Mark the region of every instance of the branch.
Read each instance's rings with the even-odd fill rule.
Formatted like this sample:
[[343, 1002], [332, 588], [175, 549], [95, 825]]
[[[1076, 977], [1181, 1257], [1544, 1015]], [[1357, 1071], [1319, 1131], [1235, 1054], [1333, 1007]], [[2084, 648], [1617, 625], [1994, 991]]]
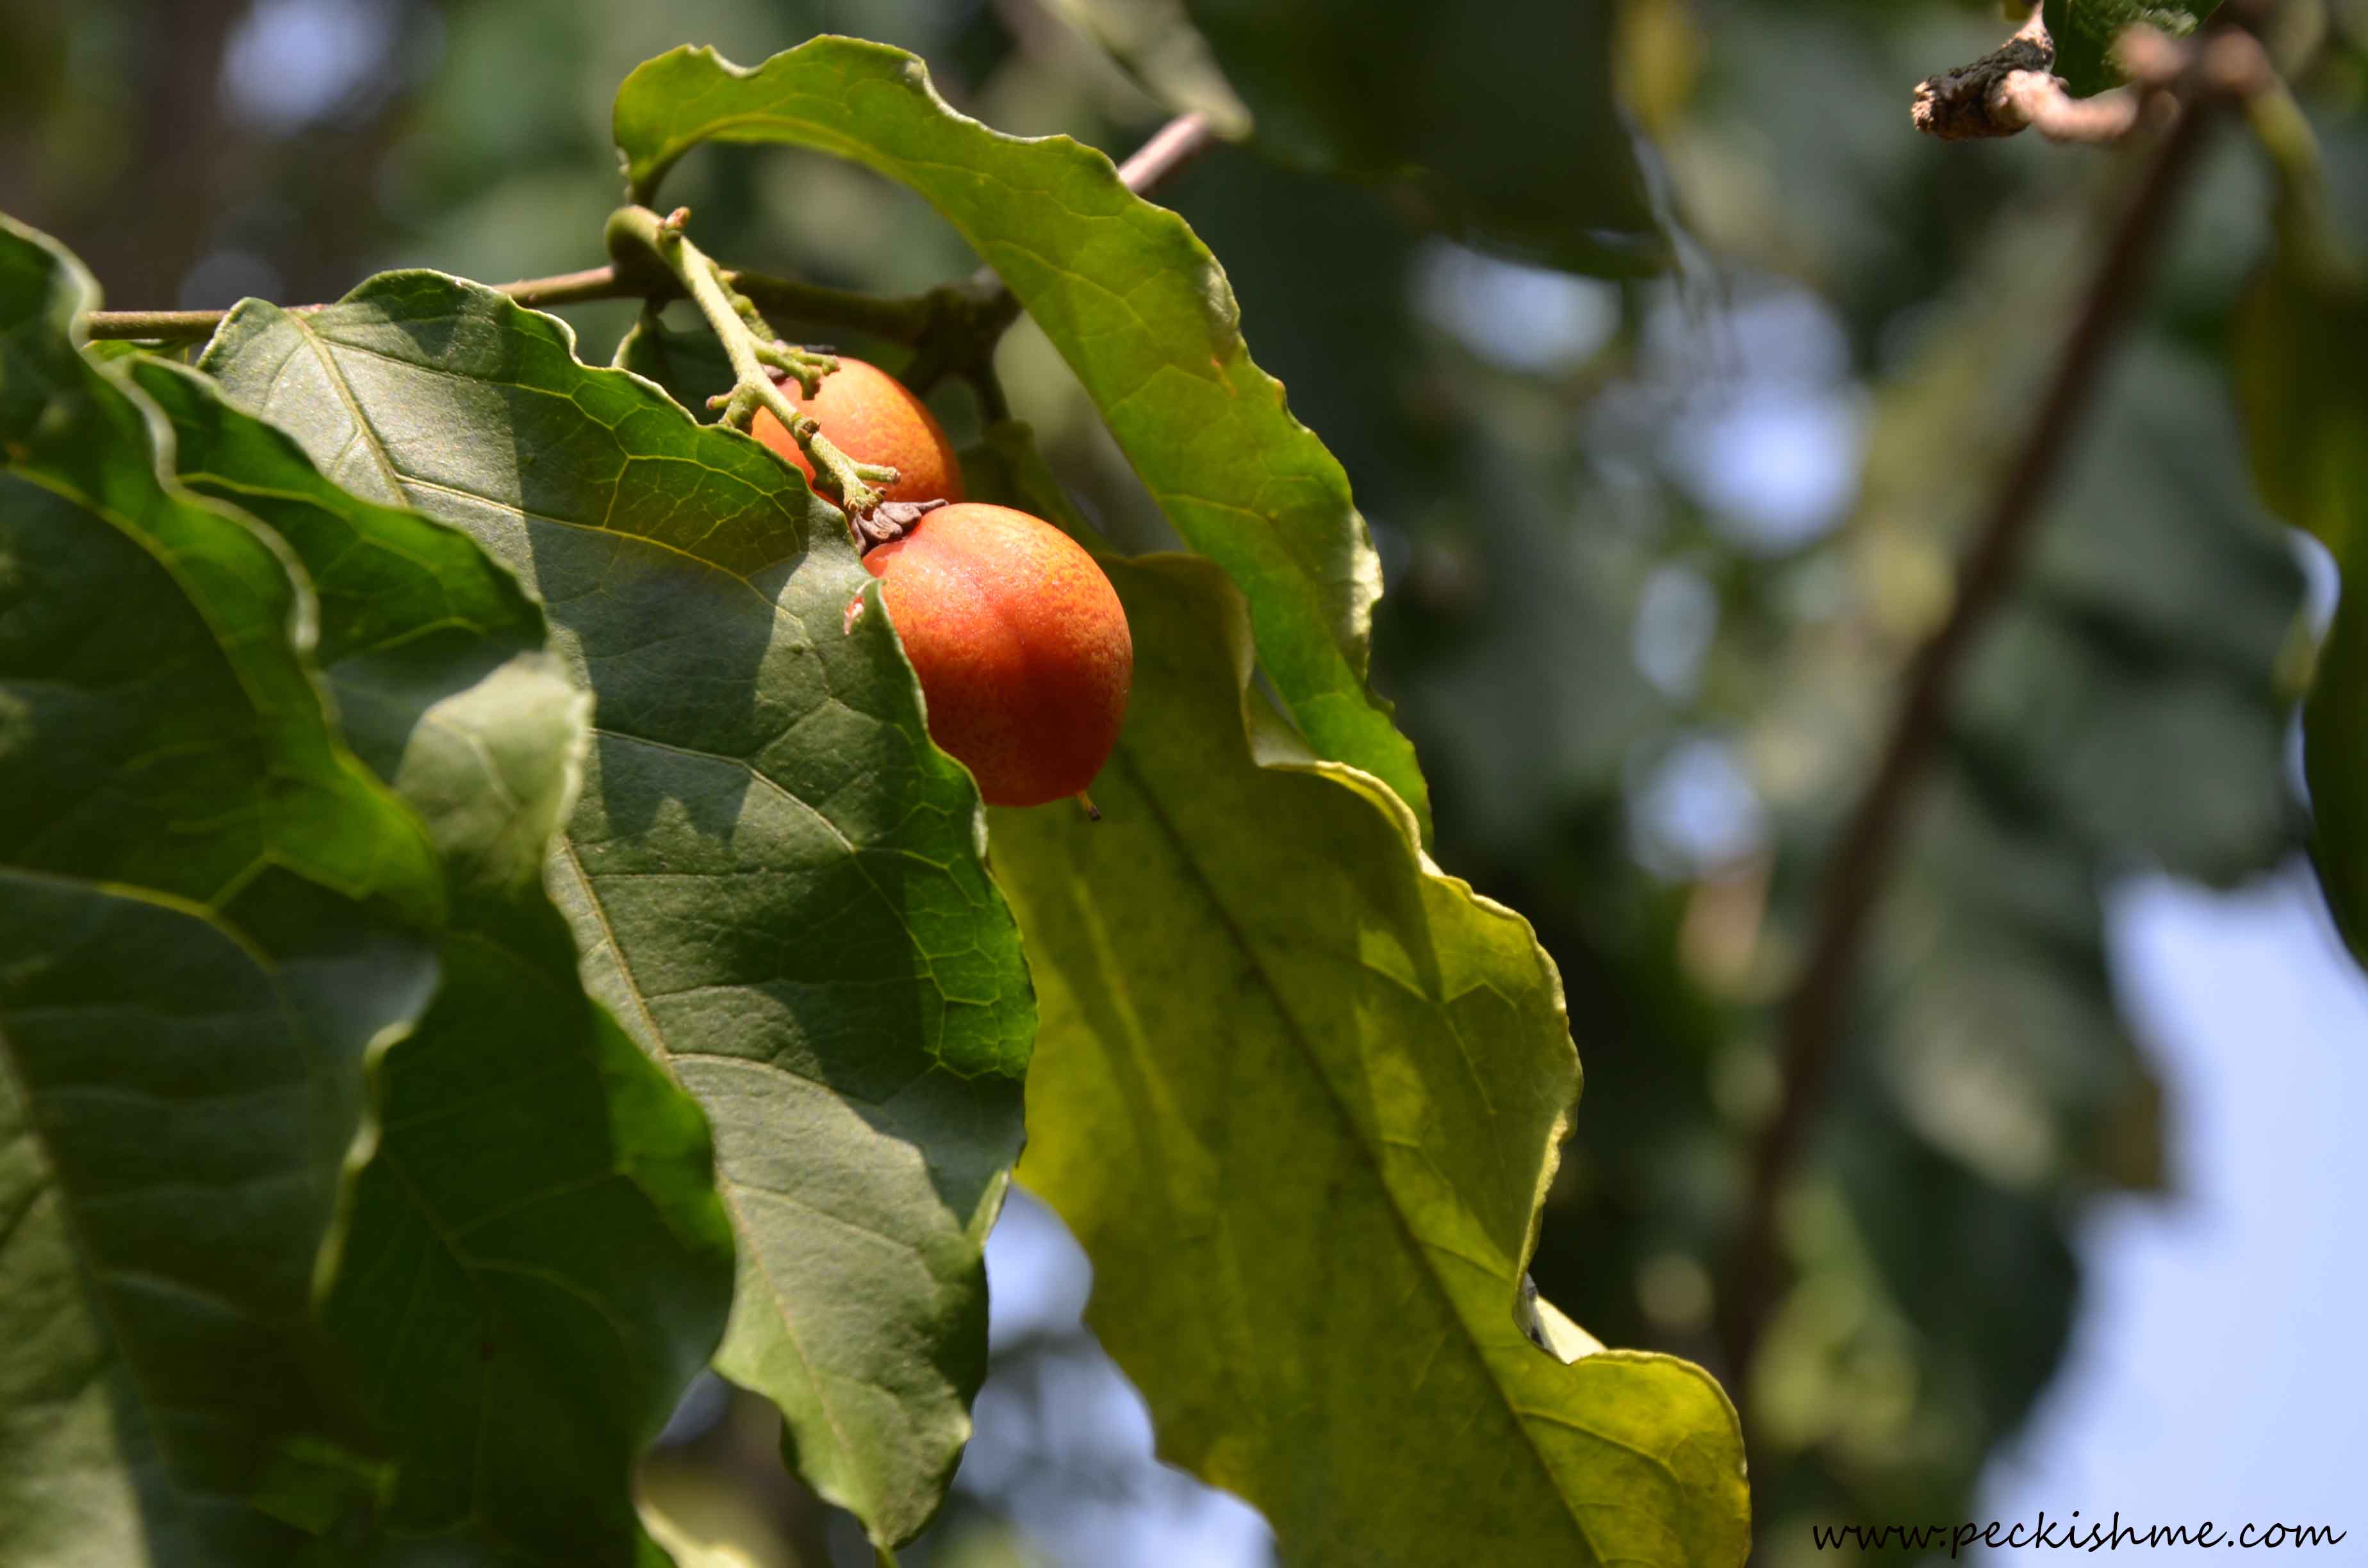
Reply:
[[2007, 137], [2031, 128], [2055, 142], [2111, 142], [2131, 134], [2151, 105], [2169, 101], [2166, 92], [2186, 71], [2190, 58], [2186, 46], [2146, 26], [2131, 27], [2115, 43], [2117, 61], [2132, 85], [2083, 98], [2071, 97], [2066, 83], [2052, 73], [2057, 50], [2036, 3], [2024, 25], [1999, 49], [1971, 64], [1927, 79], [1917, 86], [1910, 114], [1917, 130], [1946, 141]]
[[[209, 336], [229, 312], [222, 310], [89, 312], [80, 317], [84, 334], [91, 340], [183, 341]], [[611, 299], [643, 297], [643, 288], [620, 278], [611, 266], [497, 285], [497, 290], [532, 308]], [[288, 307], [293, 313], [308, 313], [324, 308], [319, 303]]]
[[[789, 320], [840, 327], [901, 342], [916, 342], [942, 314], [936, 294], [884, 297], [749, 272], [728, 270], [721, 273], [727, 287]], [[531, 309], [616, 299], [641, 299], [658, 305], [682, 294], [671, 277], [622, 277], [613, 265], [497, 285], [496, 290]], [[223, 310], [91, 312], [81, 319], [89, 339], [181, 341], [209, 336], [228, 312]], [[293, 313], [310, 313], [324, 307], [316, 303], [286, 307]]]
[[1912, 120], [1918, 130], [1946, 141], [2009, 135], [2023, 128], [2023, 123], [2001, 126], [1990, 100], [2009, 78], [2034, 76], [2050, 82], [2057, 51], [2044, 20], [2044, 6], [2033, 3], [2028, 20], [2007, 42], [1977, 62], [1924, 80], [1915, 90]]
[[845, 328], [895, 342], [916, 343], [942, 314], [941, 288], [917, 296], [880, 296], [728, 268], [721, 273], [724, 284], [768, 314], [789, 321]]
[[1720, 1306], [1728, 1388], [1739, 1405], [1747, 1405], [1754, 1360], [1782, 1281], [1775, 1233], [1778, 1205], [1790, 1186], [1833, 1072], [1869, 923], [1902, 847], [1914, 795], [1945, 728], [1956, 680], [1985, 624], [2007, 597], [2082, 413], [2089, 403], [2115, 338], [2132, 308], [2182, 185], [2195, 165], [2210, 117], [2201, 104], [2180, 116], [2158, 147], [2101, 259], [2055, 371], [2011, 469], [2001, 483], [1961, 567], [1954, 604], [1945, 622], [1914, 656], [1881, 759], [1822, 877], [1809, 955], [1782, 1017], [1779, 1051], [1783, 1084], [1779, 1107], [1758, 1143]]
[[726, 283], [722, 270], [684, 232], [689, 210], [679, 208], [664, 219], [640, 206], [628, 206], [611, 215], [606, 238], [620, 273], [646, 278], [661, 267], [698, 305], [735, 373], [732, 391], [711, 401], [710, 406], [722, 409], [722, 423], [746, 432], [758, 408], [769, 411], [797, 442], [814, 469], [819, 489], [835, 499], [859, 528], [883, 499], [873, 486], [894, 484], [898, 476], [895, 469], [855, 461], [824, 436], [814, 419], [788, 401], [773, 371], [798, 381], [809, 399], [818, 391], [823, 377], [837, 369], [837, 360], [780, 342], [752, 301]]
[[1146, 195], [1202, 152], [1214, 136], [1206, 115], [1193, 110], [1169, 120], [1118, 168], [1119, 179], [1137, 196]]

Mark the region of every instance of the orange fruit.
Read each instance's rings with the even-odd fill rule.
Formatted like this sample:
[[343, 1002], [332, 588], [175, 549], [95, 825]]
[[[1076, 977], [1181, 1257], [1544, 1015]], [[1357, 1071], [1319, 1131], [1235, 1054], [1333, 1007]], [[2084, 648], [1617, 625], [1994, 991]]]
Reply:
[[[922, 401], [894, 377], [867, 362], [841, 355], [837, 370], [822, 378], [816, 394], [807, 399], [794, 380], [781, 382], [781, 391], [792, 405], [814, 419], [822, 434], [853, 460], [896, 468], [900, 479], [882, 492], [885, 501], [961, 500], [963, 494], [958, 460], [941, 427]], [[751, 434], [814, 481], [814, 470], [795, 439], [769, 410], [759, 407], [751, 423]]]
[[1112, 750], [1122, 724], [1132, 676], [1132, 641], [1123, 610], [1109, 579], [1087, 552], [1051, 525], [1025, 512], [990, 505], [963, 503], [928, 512], [902, 538], [871, 549], [863, 564], [882, 584], [882, 597], [924, 690], [929, 733], [939, 746], [969, 767], [988, 804], [1035, 806], [1084, 792]]

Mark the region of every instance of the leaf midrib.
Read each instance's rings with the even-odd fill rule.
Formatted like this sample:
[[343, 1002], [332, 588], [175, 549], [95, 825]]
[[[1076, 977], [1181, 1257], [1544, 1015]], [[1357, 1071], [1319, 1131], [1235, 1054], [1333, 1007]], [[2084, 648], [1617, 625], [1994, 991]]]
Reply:
[[[844, 1464], [853, 1463], [854, 1449], [825, 1387], [821, 1372], [802, 1341], [794, 1316], [771, 1267], [767, 1249], [759, 1244], [740, 1202], [737, 1178], [728, 1178], [718, 1161], [716, 1188], [729, 1212], [736, 1235], [746, 1239], [752, 1265], [774, 1303], [789, 1345], [803, 1367]], [[667, 1036], [650, 1010], [602, 900], [581, 862], [571, 834], [563, 830], [555, 838], [597, 921], [637, 1012], [657, 1050], [656, 1060], [670, 1080], [686, 1095], [692, 1094], [678, 1074]]]
[[[1346, 1142], [1360, 1152], [1383, 1198], [1383, 1206], [1421, 1266], [1419, 1272], [1432, 1286], [1457, 1331], [1453, 1336], [1478, 1361], [1487, 1385], [1497, 1392], [1508, 1419], [1520, 1434], [1551, 1494], [1563, 1504], [1563, 1515], [1599, 1565], [1611, 1562], [1579, 1517], [1512, 1394], [1497, 1375], [1486, 1351], [1473, 1336], [1430, 1252], [1402, 1209], [1377, 1152], [1370, 1146], [1280, 986], [1221, 897], [1212, 880], [1193, 854], [1188, 838], [1178, 832], [1143, 769], [1123, 748], [1116, 758], [1129, 774], [1231, 940], [1268, 992], [1291, 1037], [1347, 1131]], [[1655, 1465], [1677, 1479], [1667, 1460], [1559, 1417], [1556, 1421]], [[1275, 771], [1252, 762], [1261, 772]]]

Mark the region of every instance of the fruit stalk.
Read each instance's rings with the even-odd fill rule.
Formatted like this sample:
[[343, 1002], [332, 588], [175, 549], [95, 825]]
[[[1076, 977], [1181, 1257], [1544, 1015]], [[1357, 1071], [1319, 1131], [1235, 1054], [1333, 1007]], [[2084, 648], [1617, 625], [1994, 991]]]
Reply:
[[838, 364], [835, 358], [797, 348], [778, 339], [753, 301], [725, 284], [721, 269], [683, 232], [689, 210], [680, 208], [662, 219], [646, 208], [627, 207], [611, 217], [608, 241], [621, 270], [632, 261], [654, 256], [693, 299], [725, 353], [735, 377], [733, 391], [712, 401], [710, 406], [721, 408], [723, 423], [746, 432], [759, 407], [768, 410], [798, 443], [814, 470], [819, 487], [854, 519], [869, 516], [882, 502], [879, 486], [895, 483], [897, 471], [852, 460], [821, 434], [814, 421], [784, 397], [771, 371], [795, 379], [810, 397]]

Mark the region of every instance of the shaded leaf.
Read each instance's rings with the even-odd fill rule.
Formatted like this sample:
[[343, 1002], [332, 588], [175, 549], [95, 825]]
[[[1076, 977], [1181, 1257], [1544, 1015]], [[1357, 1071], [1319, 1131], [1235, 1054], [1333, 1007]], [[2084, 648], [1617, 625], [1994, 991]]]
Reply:
[[2305, 767], [2314, 818], [2314, 859], [2331, 910], [2355, 958], [2368, 964], [2368, 611], [2361, 606], [2360, 576], [2347, 576], [2346, 595], [2319, 653], [2304, 721]]
[[647, 199], [668, 166], [702, 140], [794, 143], [848, 158], [912, 188], [935, 207], [1013, 290], [1078, 376], [1141, 478], [1185, 540], [1223, 565], [1249, 597], [1260, 661], [1316, 751], [1379, 776], [1429, 824], [1427, 793], [1410, 748], [1365, 685], [1372, 610], [1381, 588], [1379, 564], [1339, 464], [1289, 411], [1280, 385], [1250, 361], [1223, 270], [1178, 217], [1129, 194], [1104, 156], [1063, 136], [1026, 141], [999, 134], [947, 108], [916, 57], [883, 46], [822, 37], [744, 71], [706, 50], [679, 49], [638, 67], [618, 94], [614, 131], [637, 199]]
[[1096, 783], [1099, 824], [1058, 812], [990, 812], [997, 870], [1021, 918], [1043, 1003], [1024, 1178], [1061, 1211], [1097, 1266], [1090, 1321], [1153, 1405], [1163, 1454], [1263, 1507], [1291, 1562], [1371, 1565], [1452, 1562], [1735, 1564], [1749, 1534], [1740, 1441], [1727, 1401], [1704, 1372], [1667, 1357], [1603, 1350], [1566, 1365], [1529, 1340], [1521, 1273], [1578, 1079], [1557, 976], [1523, 922], [1429, 866], [1401, 804], [1369, 776], [1312, 759], [1251, 693], [1247, 624], [1237, 594], [1207, 562], [1164, 557], [1110, 563], [1136, 638], [1134, 703], [1117, 753]]
[[2317, 263], [2290, 235], [2250, 285], [2235, 325], [2234, 367], [2256, 483], [2265, 502], [2287, 521], [2313, 534], [2331, 551], [2343, 574], [2343, 593], [2317, 661], [2304, 718], [2304, 757], [2314, 820], [2314, 858], [2331, 909], [2354, 954], [2368, 962], [2368, 623], [2360, 586], [2368, 559], [2368, 389], [2361, 371], [2368, 355], [2368, 290], [2349, 267]]
[[1062, 7], [1172, 105], [1211, 112], [1221, 126], [1242, 120], [1263, 149], [1297, 167], [1380, 183], [1415, 222], [1554, 266], [1614, 276], [1653, 273], [1668, 264], [1669, 249], [1648, 189], [1637, 141], [1614, 101], [1611, 72], [1616, 6], [1602, 0], [1514, 0], [1490, 6], [1440, 6], [1415, 0], [1064, 0]]
[[[906, 1539], [927, 1520], [953, 1469], [985, 1356], [982, 1246], [1019, 1138], [1019, 1085], [1033, 1020], [1015, 931], [983, 869], [977, 799], [965, 773], [927, 744], [916, 686], [840, 517], [773, 456], [741, 434], [700, 425], [644, 381], [576, 363], [566, 326], [475, 286], [416, 271], [380, 277], [336, 306], [301, 317], [249, 303], [230, 318], [205, 358], [233, 399], [276, 420], [347, 486], [460, 525], [541, 593], [562, 660], [597, 696], [598, 722], [582, 791], [547, 878], [583, 949], [590, 988], [708, 1111], [739, 1249], [739, 1280], [719, 1369], [782, 1404], [794, 1461], [822, 1494], [854, 1510], [880, 1541]], [[849, 630], [843, 614], [859, 591], [875, 596]]]
[[2237, 313], [2233, 336], [2234, 370], [2255, 481], [2265, 503], [2288, 522], [2317, 536], [2340, 561], [2346, 559], [2368, 509], [2368, 379], [2360, 372], [2368, 360], [2368, 290], [2349, 278], [2319, 275], [2283, 247], [2252, 280]]
[[308, 1328], [314, 1275], [362, 1114], [364, 1053], [404, 1032], [427, 1004], [437, 969], [426, 938], [442, 902], [430, 846], [407, 812], [336, 739], [307, 663], [314, 605], [275, 540], [233, 512], [199, 501], [159, 474], [171, 440], [161, 418], [75, 352], [68, 322], [96, 296], [81, 269], [38, 235], [0, 223], [0, 1555], [11, 1562], [249, 1564], [283, 1561], [299, 1538], [246, 1504], [258, 1496], [280, 1517], [312, 1523], [341, 1507], [352, 1476], [325, 1441], [353, 1441], [358, 1423], [313, 1378], [324, 1348]]
[[388, 1136], [358, 1177], [353, 1233], [326, 1311], [334, 1331], [359, 1361], [371, 1411], [397, 1446], [403, 1467], [384, 1513], [342, 1539], [343, 1562], [445, 1562], [459, 1542], [512, 1562], [627, 1565], [650, 1561], [632, 1500], [631, 1470], [718, 1343], [731, 1301], [734, 1244], [715, 1187], [710, 1132], [697, 1107], [583, 991], [568, 927], [531, 882], [505, 901], [487, 889], [469, 899], [442, 949], [445, 985], [416, 1034], [387, 1057], [379, 1092]]
[[287, 540], [318, 586], [323, 631], [317, 653], [359, 749], [429, 823], [453, 893], [435, 1005], [379, 1067], [381, 1136], [357, 1183], [351, 1227], [327, 1310], [400, 1463], [381, 1542], [347, 1539], [347, 1559], [422, 1550], [427, 1537], [463, 1536], [537, 1562], [629, 1563], [641, 1549], [629, 1471], [721, 1337], [733, 1282], [732, 1238], [712, 1183], [712, 1149], [700, 1111], [585, 994], [568, 929], [539, 886], [546, 852], [575, 798], [591, 706], [545, 652], [541, 610], [466, 534], [409, 510], [366, 502], [329, 483], [288, 436], [222, 402], [211, 381], [154, 360], [132, 373], [174, 423], [183, 483], [247, 508]]
[[611, 363], [656, 383], [701, 423], [713, 423], [721, 411], [709, 409], [709, 399], [731, 391], [735, 376], [718, 339], [706, 329], [676, 332], [644, 315], [621, 337]]
[[2147, 25], [2178, 37], [2191, 32], [2217, 8], [2219, 0], [2172, 0], [2171, 4], [2152, 0], [2046, 0], [2045, 19], [2059, 50], [2055, 72], [2067, 80], [2075, 95], [2085, 96], [2111, 87], [2124, 78], [2113, 62], [2112, 47], [2123, 30], [2134, 25]]

